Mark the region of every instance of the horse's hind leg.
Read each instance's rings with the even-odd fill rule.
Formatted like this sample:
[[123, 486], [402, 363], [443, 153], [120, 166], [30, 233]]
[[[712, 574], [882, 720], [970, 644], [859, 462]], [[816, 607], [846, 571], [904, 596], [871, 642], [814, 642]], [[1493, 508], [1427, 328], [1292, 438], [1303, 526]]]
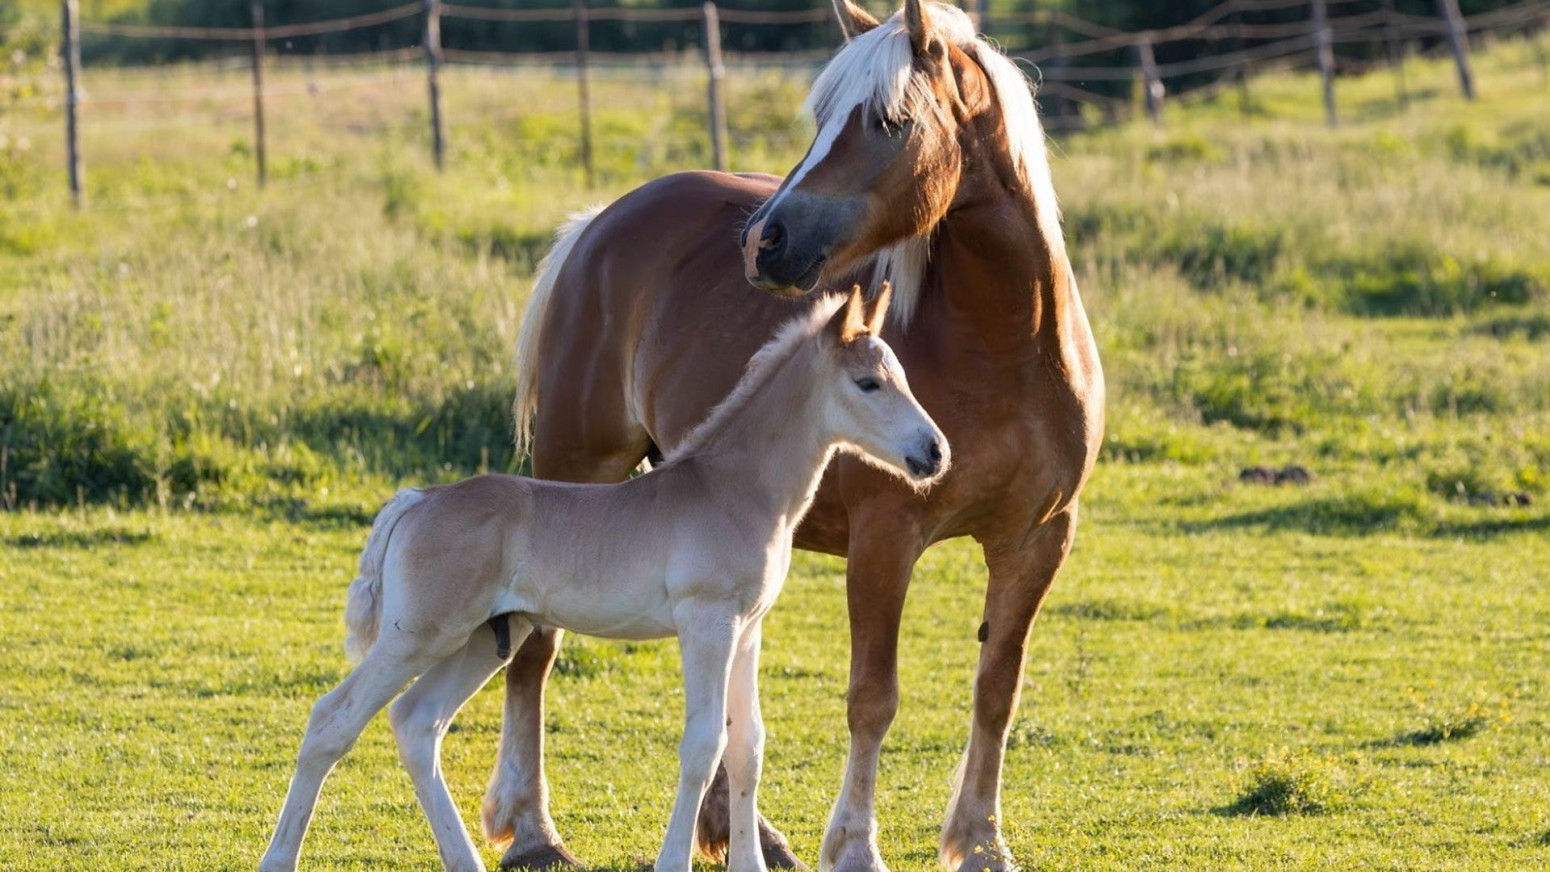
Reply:
[[295, 869], [302, 842], [314, 810], [323, 781], [340, 758], [352, 747], [367, 723], [423, 666], [379, 645], [335, 688], [314, 704], [298, 757], [298, 762], [273, 837], [260, 865], [262, 872], [278, 872]]
[[[496, 763], [484, 800], [482, 818], [485, 834], [497, 847], [506, 847], [501, 868], [543, 868], [580, 865], [565, 847], [550, 816], [543, 764], [543, 697], [548, 675], [558, 653], [563, 633], [558, 628], [534, 631], [520, 647], [507, 669], [504, 717]], [[533, 470], [536, 477], [560, 481], [606, 483], [625, 480], [646, 454], [651, 443], [643, 428], [621, 418], [611, 426], [588, 430], [563, 428], [558, 416], [567, 411], [546, 403], [537, 421]]]
[[[439, 767], [440, 745], [455, 715], [504, 662], [498, 654], [494, 634], [486, 627], [479, 628], [464, 647], [427, 671], [391, 706], [389, 715], [401, 759], [413, 779], [416, 793], [430, 823], [445, 870], [484, 870], [478, 851], [461, 820]], [[519, 634], [530, 628], [526, 621], [517, 621]]]

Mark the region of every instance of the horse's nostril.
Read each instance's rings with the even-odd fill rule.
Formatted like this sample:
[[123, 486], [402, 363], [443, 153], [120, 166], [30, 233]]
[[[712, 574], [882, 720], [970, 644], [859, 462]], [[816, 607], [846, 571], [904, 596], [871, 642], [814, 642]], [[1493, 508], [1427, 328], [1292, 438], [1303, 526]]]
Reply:
[[942, 456], [938, 442], [934, 440], [930, 443], [929, 450], [929, 457], [933, 463], [941, 461]]
[[783, 225], [778, 223], [768, 223], [765, 228], [759, 246], [761, 250], [773, 254], [779, 252], [784, 246], [786, 239], [786, 235]]

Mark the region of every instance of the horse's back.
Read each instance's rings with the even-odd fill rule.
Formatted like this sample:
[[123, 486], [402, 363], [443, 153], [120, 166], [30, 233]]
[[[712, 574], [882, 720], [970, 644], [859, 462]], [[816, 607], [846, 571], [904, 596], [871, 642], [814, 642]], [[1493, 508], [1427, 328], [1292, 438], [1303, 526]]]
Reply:
[[615, 480], [634, 466], [653, 444], [665, 452], [734, 387], [750, 357], [783, 323], [809, 306], [756, 292], [745, 280], [737, 237], [748, 215], [777, 188], [778, 177], [689, 171], [663, 177], [626, 194], [598, 214], [581, 232], [557, 275], [553, 292], [543, 316], [537, 414], [534, 432], [534, 474], [577, 480]]

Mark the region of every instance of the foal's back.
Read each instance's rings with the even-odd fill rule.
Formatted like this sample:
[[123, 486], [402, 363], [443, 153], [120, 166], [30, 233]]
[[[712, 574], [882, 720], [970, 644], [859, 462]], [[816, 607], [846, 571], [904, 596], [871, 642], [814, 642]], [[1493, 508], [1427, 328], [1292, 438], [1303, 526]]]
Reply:
[[392, 539], [404, 571], [425, 579], [423, 594], [437, 613], [479, 616], [510, 613], [526, 615], [535, 623], [608, 638], [655, 638], [675, 635], [671, 604], [688, 586], [704, 580], [719, 583], [758, 555], [727, 541], [736, 528], [706, 503], [703, 481], [691, 460], [666, 465], [651, 474], [615, 484], [575, 484], [535, 480], [519, 476], [486, 475], [427, 490]]

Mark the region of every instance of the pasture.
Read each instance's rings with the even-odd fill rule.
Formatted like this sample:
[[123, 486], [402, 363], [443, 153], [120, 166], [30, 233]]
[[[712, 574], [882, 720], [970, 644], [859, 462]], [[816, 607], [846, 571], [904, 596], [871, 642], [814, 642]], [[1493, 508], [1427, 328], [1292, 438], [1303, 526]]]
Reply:
[[[1550, 859], [1550, 279], [1550, 93], [1535, 46], [1510, 42], [1476, 59], [1483, 100], [1463, 104], [1444, 64], [1411, 63], [1412, 106], [1400, 112], [1386, 76], [1341, 82], [1347, 124], [1323, 130], [1314, 80], [1296, 74], [1254, 81], [1246, 115], [1235, 97], [1170, 112], [1164, 131], [1138, 126], [1062, 139], [1053, 156], [1072, 254], [1111, 382], [1109, 440], [1089, 491], [1075, 551], [1037, 626], [1007, 764], [1004, 816], [1012, 849], [1028, 868], [1542, 868]], [[561, 216], [668, 170], [704, 164], [699, 81], [670, 73], [599, 81], [602, 187], [588, 192], [574, 169], [569, 85], [540, 74], [448, 74], [452, 166], [443, 177], [428, 169], [418, 73], [402, 70], [277, 71], [269, 190], [252, 191], [242, 75], [195, 67], [169, 75], [87, 73], [100, 102], [86, 128], [90, 209], [67, 210], [46, 76], [0, 118], [0, 249], [1, 518], [0, 868], [251, 868], [267, 841], [311, 701], [343, 675], [341, 603], [372, 513], [395, 486], [521, 466], [509, 449], [510, 351], [534, 262]], [[554, 816], [572, 849], [599, 868], [633, 869], [655, 852], [671, 798], [680, 707], [675, 646], [569, 639], [547, 711]], [[879, 796], [883, 854], [897, 870], [933, 868], [937, 829], [965, 731], [984, 574], [976, 550], [962, 541], [934, 548], [917, 571], [904, 623], [901, 712], [885, 745]], [[802, 553], [765, 631], [764, 704], [770, 739], [762, 808], [811, 863], [842, 767], [847, 649], [842, 565]], [[427, 868], [436, 853], [384, 723], [377, 720], [325, 787], [305, 860], [310, 868]], [[810, 134], [792, 122], [804, 78], [766, 70], [733, 80], [735, 168], [785, 172]], [[498, 693], [489, 688], [465, 709], [443, 757], [452, 791], [473, 824], [499, 727]], [[1308, 485], [1241, 484], [1243, 467], [1308, 468]]]

